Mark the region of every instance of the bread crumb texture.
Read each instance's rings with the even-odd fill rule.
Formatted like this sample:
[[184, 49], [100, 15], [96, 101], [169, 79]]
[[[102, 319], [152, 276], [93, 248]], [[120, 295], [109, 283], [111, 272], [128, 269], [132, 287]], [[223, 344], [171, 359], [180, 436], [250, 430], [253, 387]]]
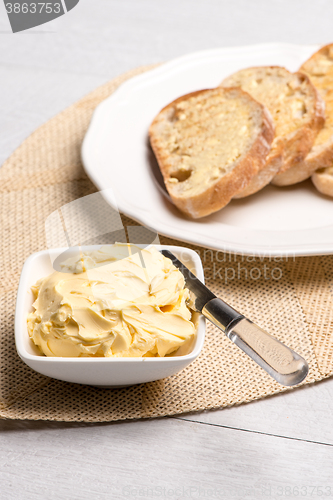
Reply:
[[289, 138], [292, 139], [293, 133], [305, 125], [312, 121], [315, 114], [316, 99], [315, 90], [306, 76], [301, 73], [291, 73], [284, 67], [258, 67], [241, 70], [227, 78], [222, 83], [223, 87], [236, 86], [240, 87], [266, 106], [270, 112], [274, 122], [276, 135], [272, 145], [272, 154], [282, 146], [284, 149], [287, 145], [286, 142]]

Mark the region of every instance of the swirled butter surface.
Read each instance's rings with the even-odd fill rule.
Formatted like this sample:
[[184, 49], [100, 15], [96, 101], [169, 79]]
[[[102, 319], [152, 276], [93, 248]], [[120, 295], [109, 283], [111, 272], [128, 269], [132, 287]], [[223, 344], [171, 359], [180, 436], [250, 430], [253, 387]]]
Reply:
[[118, 244], [102, 247], [96, 251], [83, 253], [76, 257], [66, 260], [62, 265], [63, 272], [56, 272], [38, 281], [32, 288], [35, 297], [34, 312], [29, 314], [27, 321], [30, 338], [46, 356], [75, 357], [97, 356], [102, 357], [123, 357], [164, 356], [173, 352], [194, 338], [196, 328], [191, 320], [191, 313], [186, 304], [189, 292], [185, 287], [184, 276], [172, 263], [153, 247], [141, 250], [133, 245]]

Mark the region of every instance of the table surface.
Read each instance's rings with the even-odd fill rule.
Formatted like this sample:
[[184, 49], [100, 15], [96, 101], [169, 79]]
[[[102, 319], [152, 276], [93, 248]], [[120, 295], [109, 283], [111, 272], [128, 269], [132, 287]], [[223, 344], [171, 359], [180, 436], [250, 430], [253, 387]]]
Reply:
[[[0, 499], [43, 499], [166, 498], [176, 499], [185, 498], [328, 498], [333, 496], [333, 378], [317, 384], [241, 406], [171, 418], [108, 424], [69, 424], [65, 423], [0, 421]], [[333, 3], [326, 0], [309, 1], [305, 0], [232, 0], [154, 0], [82, 0], [72, 11], [52, 22], [24, 33], [11, 34], [3, 3], [0, 7], [0, 132], [0, 158], [1, 164], [34, 129], [92, 89], [121, 73], [134, 67], [168, 60], [187, 53], [210, 48], [267, 42], [314, 43], [325, 44], [333, 41], [332, 23]]]

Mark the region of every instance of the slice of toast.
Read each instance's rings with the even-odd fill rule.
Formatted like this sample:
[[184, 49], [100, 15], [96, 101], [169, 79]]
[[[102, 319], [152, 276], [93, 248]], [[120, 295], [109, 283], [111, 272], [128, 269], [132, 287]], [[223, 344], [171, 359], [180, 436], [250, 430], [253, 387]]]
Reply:
[[313, 183], [318, 191], [328, 196], [333, 197], [333, 166], [329, 166], [331, 167], [322, 168], [318, 170], [313, 174], [311, 178]]
[[272, 181], [277, 173], [284, 172], [291, 168], [294, 163], [303, 160], [311, 148], [316, 137], [324, 122], [324, 107], [323, 102], [315, 88], [308, 77], [301, 73], [291, 73], [283, 67], [273, 66], [271, 67], [256, 67], [241, 70], [225, 79], [221, 84], [224, 87], [239, 86], [268, 108], [272, 116], [275, 127], [275, 136], [270, 154], [268, 155], [266, 167], [257, 177], [253, 179], [244, 192], [238, 194], [237, 197], [242, 197], [254, 193]]
[[178, 98], [163, 109], [152, 122], [149, 131], [150, 141], [164, 179], [166, 187], [175, 205], [191, 218], [199, 218], [210, 214], [224, 207], [236, 193], [245, 188], [250, 181], [264, 166], [274, 135], [274, 127], [269, 113], [265, 107], [239, 88], [218, 88], [198, 91]]
[[308, 75], [318, 90], [326, 105], [326, 118], [324, 126], [320, 131], [315, 139], [313, 147], [303, 162], [296, 165], [284, 174], [278, 175], [274, 180], [277, 185], [291, 185], [309, 178], [317, 169], [331, 166], [333, 159], [333, 43], [323, 47], [315, 53], [301, 66], [300, 70]]

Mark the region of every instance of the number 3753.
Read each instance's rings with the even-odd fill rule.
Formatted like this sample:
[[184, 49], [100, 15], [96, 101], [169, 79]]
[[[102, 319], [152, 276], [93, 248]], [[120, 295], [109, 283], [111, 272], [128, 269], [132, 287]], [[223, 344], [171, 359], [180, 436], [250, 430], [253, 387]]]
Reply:
[[56, 14], [61, 12], [61, 3], [40, 3], [42, 2], [34, 3], [20, 3], [16, 2], [10, 3], [9, 2], [5, 4], [7, 12], [8, 14], [15, 13], [43, 13], [41, 12], [50, 13], [56, 13]]

